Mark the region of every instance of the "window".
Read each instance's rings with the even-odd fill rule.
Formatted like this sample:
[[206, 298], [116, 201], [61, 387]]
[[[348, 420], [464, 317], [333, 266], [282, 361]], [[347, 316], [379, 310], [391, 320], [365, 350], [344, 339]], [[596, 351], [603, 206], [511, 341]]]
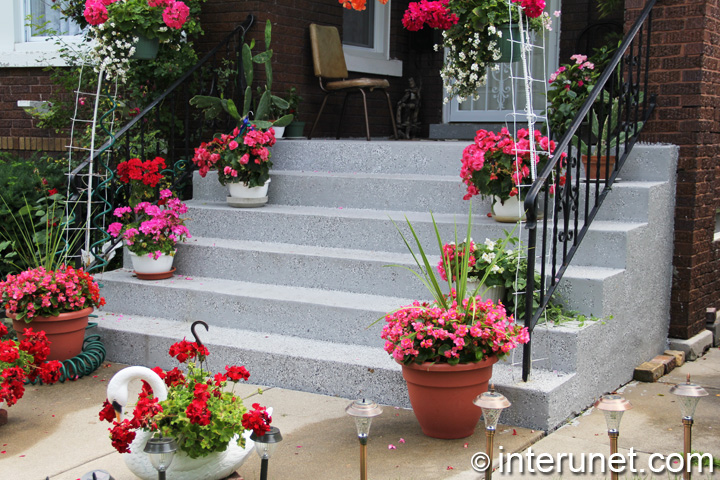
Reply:
[[715, 220], [714, 241], [720, 241], [720, 208], [716, 208]]
[[344, 10], [343, 23], [343, 39], [345, 59], [349, 71], [395, 76], [402, 76], [402, 61], [395, 59], [390, 59], [390, 1], [384, 6], [376, 0], [367, 0], [366, 11]]
[[44, 18], [44, 20], [36, 20], [36, 24], [46, 21], [55, 29], [66, 34], [64, 40], [68, 43], [80, 43], [82, 38], [78, 27], [70, 22], [63, 19], [60, 13], [51, 9], [52, 0], [3, 0], [8, 2], [6, 8], [0, 16], [0, 67], [38, 67], [50, 65], [55, 65], [59, 66], [64, 64], [58, 53], [58, 47], [53, 39], [40, 35], [36, 28], [26, 26], [28, 14], [34, 18]]

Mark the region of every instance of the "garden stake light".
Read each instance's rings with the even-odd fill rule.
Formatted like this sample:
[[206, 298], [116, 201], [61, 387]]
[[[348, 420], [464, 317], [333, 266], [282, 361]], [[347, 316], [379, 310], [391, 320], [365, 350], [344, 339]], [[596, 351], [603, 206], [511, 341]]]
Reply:
[[381, 414], [383, 410], [377, 403], [365, 399], [361, 400], [357, 400], [350, 404], [346, 409], [346, 413], [354, 418], [356, 425], [358, 437], [360, 444], [360, 476], [361, 480], [367, 480], [367, 445], [370, 428], [373, 418]]
[[673, 386], [670, 390], [671, 393], [679, 397], [682, 420], [684, 427], [684, 453], [685, 463], [683, 473], [683, 480], [690, 480], [691, 476], [689, 461], [689, 455], [691, 451], [693, 417], [698, 403], [701, 397], [708, 395], [707, 390], [696, 384], [690, 383], [690, 375], [688, 374], [686, 383]]
[[172, 437], [151, 437], [146, 444], [144, 451], [148, 456], [153, 466], [158, 472], [158, 480], [165, 480], [166, 476], [165, 473], [171, 464], [178, 446]]
[[261, 459], [261, 469], [260, 480], [267, 480], [269, 460], [277, 447], [278, 443], [282, 441], [282, 436], [280, 430], [276, 427], [272, 426], [268, 432], [261, 436], [256, 435], [254, 431], [249, 438], [254, 441], [257, 454]]
[[484, 419], [486, 427], [486, 451], [489, 463], [485, 473], [485, 479], [490, 480], [492, 476], [493, 442], [499, 418], [503, 410], [511, 406], [511, 404], [505, 396], [495, 391], [492, 385], [489, 391], [482, 394], [475, 398], [473, 403], [482, 409]]
[[[610, 440], [610, 449], [611, 457], [618, 452], [618, 448], [619, 426], [624, 412], [632, 408], [630, 402], [620, 395], [611, 394], [602, 396], [596, 407], [604, 413]], [[618, 473], [613, 471], [611, 475], [611, 480], [618, 480]]]

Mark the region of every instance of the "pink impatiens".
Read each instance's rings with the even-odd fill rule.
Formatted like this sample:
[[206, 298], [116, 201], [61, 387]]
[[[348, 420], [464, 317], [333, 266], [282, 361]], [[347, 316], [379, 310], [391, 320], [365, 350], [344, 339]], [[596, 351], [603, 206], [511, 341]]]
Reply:
[[[173, 0], [147, 0], [147, 4], [148, 8], [163, 8], [162, 14], [162, 18], [166, 26], [175, 29], [180, 29], [185, 23], [190, 13], [189, 8], [184, 2]], [[95, 26], [103, 24], [109, 19], [111, 12], [109, 13], [107, 7], [118, 2], [132, 1], [130, 0], [87, 0], [85, 4], [84, 17], [89, 24]]]
[[396, 361], [406, 364], [413, 363], [434, 362], [454, 364], [476, 362], [491, 356], [497, 356], [501, 358], [514, 348], [529, 341], [528, 330], [514, 323], [512, 316], [508, 316], [502, 304], [495, 305], [490, 300], [483, 302], [480, 297], [463, 300], [458, 304], [454, 288], [446, 298], [451, 308], [441, 308], [437, 303], [417, 302], [403, 307], [385, 317], [386, 322], [381, 337], [386, 340], [385, 349]]

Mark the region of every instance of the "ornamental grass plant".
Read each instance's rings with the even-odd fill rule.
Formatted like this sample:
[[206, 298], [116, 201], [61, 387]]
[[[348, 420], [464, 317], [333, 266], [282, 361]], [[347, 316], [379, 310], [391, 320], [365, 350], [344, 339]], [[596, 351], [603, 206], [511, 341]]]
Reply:
[[[515, 324], [512, 316], [507, 314], [504, 306], [500, 303], [496, 305], [490, 300], [484, 302], [480, 296], [465, 298], [469, 268], [469, 262], [453, 262], [448, 256], [443, 255], [442, 270], [453, 274], [445, 276], [449, 293], [444, 291], [434, 273], [429, 260], [410, 221], [406, 220], [418, 250], [418, 255], [414, 252], [408, 241], [398, 228], [405, 244], [416, 262], [419, 272], [407, 267], [426, 287], [433, 297], [432, 301], [416, 301], [387, 314], [381, 337], [386, 340], [385, 349], [395, 360], [403, 364], [444, 363], [452, 365], [478, 362], [492, 356], [503, 357], [512, 349], [529, 341], [528, 330]], [[464, 250], [454, 252], [461, 258], [469, 258], [471, 254], [471, 242], [464, 242]], [[434, 218], [431, 214], [439, 250], [444, 251], [443, 242]], [[500, 257], [494, 257], [480, 282], [486, 281]], [[472, 219], [470, 208], [466, 238], [470, 238]], [[506, 240], [499, 245], [501, 249], [505, 249]], [[454, 240], [457, 245], [457, 229]]]

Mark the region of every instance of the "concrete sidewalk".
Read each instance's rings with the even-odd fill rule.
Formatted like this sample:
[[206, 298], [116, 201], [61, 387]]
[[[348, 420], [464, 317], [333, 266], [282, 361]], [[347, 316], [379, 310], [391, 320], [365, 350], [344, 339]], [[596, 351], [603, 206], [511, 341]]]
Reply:
[[[105, 469], [117, 480], [136, 479], [126, 468], [120, 455], [111, 447], [106, 423], [97, 420], [108, 379], [125, 365], [105, 364], [91, 376], [72, 382], [51, 386], [29, 386], [24, 398], [9, 410], [9, 423], [0, 428], [0, 480], [41, 480], [48, 476], [54, 480], [74, 480], [95, 469]], [[284, 439], [270, 463], [270, 478], [302, 480], [353, 479], [359, 478], [358, 449], [354, 423], [343, 411], [351, 400], [274, 388], [269, 388], [256, 398], [257, 386], [245, 385], [242, 394], [254, 396], [245, 403], [256, 401], [274, 408], [273, 424], [281, 430]], [[638, 455], [636, 465], [645, 466], [650, 454], [682, 452], [683, 432], [677, 399], [668, 392], [673, 384], [684, 381], [689, 372], [693, 381], [705, 387], [709, 394], [699, 404], [695, 419], [693, 448], [720, 458], [720, 350], [714, 348], [704, 356], [677, 369], [654, 384], [630, 383], [621, 392], [635, 407], [623, 416], [619, 445], [624, 453], [632, 446]], [[398, 480], [475, 479], [483, 477], [471, 468], [470, 459], [474, 453], [484, 451], [485, 440], [482, 422], [472, 437], [459, 440], [437, 440], [423, 435], [411, 411], [386, 406], [382, 415], [374, 420], [369, 443], [369, 478]], [[500, 426], [496, 438], [496, 457], [501, 445], [503, 453], [526, 452], [530, 445], [534, 453], [608, 453], [609, 446], [603, 414], [595, 409], [590, 409], [545, 438], [544, 433], [510, 426]], [[259, 478], [260, 459], [253, 454], [237, 472], [246, 480]], [[528, 474], [495, 472], [495, 478], [532, 476]], [[608, 473], [587, 476], [608, 479]], [[658, 478], [674, 478], [663, 472]], [[648, 471], [636, 478], [649, 478]], [[620, 478], [634, 477], [629, 472]], [[704, 474], [694, 478], [709, 478]]]

